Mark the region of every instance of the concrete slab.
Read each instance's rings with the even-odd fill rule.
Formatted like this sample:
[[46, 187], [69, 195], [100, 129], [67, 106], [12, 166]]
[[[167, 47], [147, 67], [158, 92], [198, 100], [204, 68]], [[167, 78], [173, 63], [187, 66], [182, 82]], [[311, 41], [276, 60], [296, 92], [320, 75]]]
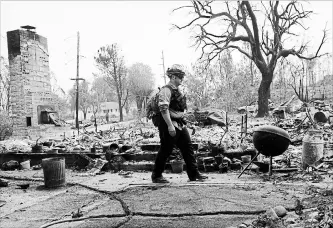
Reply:
[[[260, 213], [265, 211], [270, 207], [281, 205], [292, 211], [294, 204], [294, 198], [304, 198], [305, 188], [311, 184], [301, 180], [292, 182], [278, 181], [278, 178], [268, 181], [256, 174], [244, 174], [241, 178], [237, 178], [238, 172], [222, 174], [218, 173], [208, 173], [209, 179], [204, 182], [189, 182], [185, 172], [179, 174], [167, 173], [163, 175], [170, 180], [171, 184], [152, 184], [150, 178], [151, 172], [134, 173], [129, 177], [124, 177], [115, 173], [106, 173], [102, 175], [92, 176], [88, 175], [84, 172], [76, 172], [66, 169], [66, 179], [69, 184], [62, 188], [49, 190], [44, 188], [42, 170], [37, 170], [1, 172], [0, 176], [6, 176], [10, 182], [10, 188], [0, 188], [0, 193], [8, 194], [0, 201], [8, 201], [0, 209], [9, 209], [11, 205], [15, 207], [15, 211], [10, 211], [0, 218], [1, 227], [39, 227], [53, 221], [62, 222], [48, 227], [52, 227], [153, 227], [235, 227], [245, 221], [252, 220]], [[13, 188], [15, 183], [14, 178], [28, 178], [32, 184], [30, 188], [24, 191]], [[76, 212], [79, 207], [83, 213], [83, 217], [72, 219], [71, 213]], [[17, 196], [23, 203], [21, 207], [19, 200], [14, 201]], [[309, 203], [305, 206], [309, 207], [313, 204]], [[33, 201], [35, 195], [37, 201]]]
[[84, 216], [102, 217], [115, 216], [124, 216], [126, 215], [124, 209], [123, 211], [122, 206], [120, 202], [114, 199], [107, 199], [103, 198], [97, 202], [84, 208]]
[[237, 185], [232, 186], [228, 185], [218, 186], [203, 186], [170, 186], [138, 187], [130, 189], [122, 193], [117, 194], [126, 204], [131, 212], [135, 215], [157, 216], [168, 215], [186, 216], [186, 215], [241, 214], [258, 214], [266, 211], [268, 207], [273, 207], [279, 205], [283, 205], [287, 208], [293, 208], [293, 204], [292, 195], [281, 192], [271, 192], [270, 197], [262, 197], [268, 189], [262, 186], [254, 185], [245, 188]]
[[[65, 191], [55, 195], [50, 195], [46, 200], [39, 201], [34, 204], [16, 210], [1, 217], [0, 222], [2, 227], [39, 227], [44, 224], [52, 221], [71, 218], [72, 212], [76, 212], [79, 208], [85, 216], [89, 214], [96, 216], [115, 215], [121, 216], [125, 214], [119, 201], [110, 199], [110, 196], [89, 190], [79, 186], [75, 186], [66, 189]], [[41, 187], [38, 191], [49, 191]], [[104, 210], [99, 209], [103, 206]]]
[[[0, 188], [0, 198], [4, 203], [0, 208], [0, 218], [2, 218], [9, 214], [13, 213], [16, 210], [23, 210], [28, 207], [39, 203], [57, 195], [66, 192], [66, 188], [60, 188], [49, 190], [41, 191], [40, 189], [43, 187], [40, 182], [26, 181], [18, 181], [12, 182], [14, 181], [9, 180], [9, 185], [5, 188]], [[29, 183], [29, 188], [24, 190], [19, 188], [16, 184], [22, 184], [25, 183]]]

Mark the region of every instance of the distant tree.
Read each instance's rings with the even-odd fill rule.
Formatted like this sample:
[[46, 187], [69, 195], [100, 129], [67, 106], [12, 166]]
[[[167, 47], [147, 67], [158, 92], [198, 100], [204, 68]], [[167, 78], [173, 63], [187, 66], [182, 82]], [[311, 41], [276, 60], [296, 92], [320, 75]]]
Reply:
[[102, 92], [95, 88], [92, 88], [90, 94], [90, 106], [93, 114], [95, 126], [95, 130], [97, 133], [97, 115], [101, 110], [101, 104], [103, 101], [103, 97]]
[[[195, 15], [193, 19], [188, 23], [182, 26], [174, 26], [180, 30], [190, 27], [197, 28], [195, 38], [195, 44], [202, 49], [201, 60], [205, 57], [208, 63], [211, 62], [223, 52], [228, 49], [233, 49], [238, 51], [250, 59], [258, 68], [262, 76], [260, 85], [258, 91], [258, 103], [259, 107], [257, 117], [268, 115], [268, 99], [270, 95], [270, 87], [277, 62], [280, 58], [287, 58], [290, 54], [299, 58], [311, 60], [323, 55], [319, 53], [326, 40], [326, 29], [324, 29], [322, 39], [315, 54], [310, 57], [305, 57], [308, 43], [299, 42], [288, 46], [286, 40], [290, 41], [296, 35], [294, 29], [298, 27], [306, 29], [301, 20], [306, 19], [314, 12], [303, 9], [302, 3], [295, 1], [285, 2], [280, 5], [279, 1], [260, 2], [238, 1], [231, 2], [211, 1], [191, 1], [193, 5], [180, 7], [174, 10], [185, 9], [192, 9], [191, 15]], [[243, 43], [250, 45], [250, 51], [244, 50], [241, 45]]]
[[74, 83], [73, 87], [68, 90], [68, 99], [70, 106], [70, 108], [71, 112], [75, 111], [76, 107], [76, 86]]
[[124, 59], [120, 52], [120, 49], [116, 43], [111, 45], [107, 45], [102, 47], [98, 50], [97, 54], [94, 58], [96, 62], [98, 68], [102, 74], [102, 75], [106, 77], [106, 80], [109, 86], [115, 89], [117, 94], [118, 103], [120, 115], [120, 121], [123, 121], [123, 108], [127, 101], [129, 91], [126, 86], [127, 80], [126, 82], [126, 77], [127, 71], [125, 66]]
[[55, 110], [59, 112], [58, 113], [60, 118], [66, 116], [66, 115], [70, 109], [70, 105], [68, 101], [68, 97], [65, 91], [59, 86], [56, 75], [55, 74], [52, 70], [50, 73], [51, 92], [53, 97], [53, 103], [55, 107]]
[[230, 54], [226, 52], [227, 53], [222, 54], [216, 62], [207, 66], [199, 60], [192, 66], [192, 73], [189, 73], [187, 77], [185, 77], [184, 84], [186, 88], [187, 96], [191, 106], [197, 107], [200, 109], [209, 107], [212, 108], [220, 108], [229, 112], [235, 111], [237, 107], [243, 106], [257, 100], [257, 97], [255, 91], [256, 87], [250, 85], [253, 82], [258, 82], [258, 78], [254, 70], [251, 75], [250, 63], [247, 61], [241, 61], [237, 64], [234, 64]]
[[109, 102], [117, 100], [117, 95], [115, 89], [108, 84], [107, 82], [107, 78], [103, 76], [101, 76], [97, 74], [93, 74], [94, 78], [93, 82], [92, 83], [92, 90], [98, 92], [99, 100], [102, 102]]
[[[313, 69], [315, 65], [315, 62], [311, 61], [306, 61], [302, 60], [295, 63], [288, 61], [288, 66], [291, 76], [289, 80], [289, 84], [294, 91], [295, 93], [301, 101], [305, 102], [309, 102], [312, 98], [314, 94], [314, 88], [316, 83], [313, 76]], [[310, 90], [310, 87], [312, 87], [312, 90]]]
[[10, 101], [9, 103], [10, 95], [10, 76], [8, 60], [6, 59], [2, 56], [0, 56], [0, 109], [0, 141], [6, 139], [12, 135], [13, 129], [13, 121], [11, 117], [9, 115], [9, 107]]
[[66, 94], [64, 90], [61, 87], [58, 82], [56, 75], [52, 70], [50, 73], [50, 79], [51, 89], [52, 93], [56, 94], [60, 96], [64, 96]]
[[4, 112], [0, 112], [0, 141], [3, 140], [4, 140], [11, 136], [13, 131], [13, 122], [12, 118], [7, 114], [9, 113]]
[[151, 66], [146, 65], [142, 63], [135, 63], [129, 68], [128, 73], [128, 80], [129, 90], [131, 94], [135, 99], [139, 113], [140, 113], [143, 107], [143, 103], [146, 99], [152, 92], [154, 89], [154, 79], [152, 71], [150, 67]]
[[10, 87], [10, 82], [9, 65], [7, 59], [3, 58], [5, 57], [0, 56], [0, 70], [1, 68], [0, 77], [0, 113], [1, 111], [8, 112], [9, 110], [9, 101], [10, 95], [9, 97]]
[[244, 106], [257, 101], [257, 96], [255, 92], [256, 87], [252, 85], [258, 82], [257, 75], [255, 70], [251, 70], [251, 64], [247, 61], [242, 60], [236, 64], [234, 63], [230, 52], [226, 51], [220, 55], [217, 61], [213, 66], [215, 70], [215, 83], [217, 87], [215, 94], [215, 99], [216, 107], [221, 108], [228, 112], [232, 112], [236, 110], [239, 106]]
[[236, 68], [232, 59], [230, 50], [226, 50], [226, 52], [220, 55], [218, 61], [217, 60], [218, 73], [222, 86], [220, 86], [220, 90], [222, 89], [224, 95], [223, 97], [225, 101], [225, 110], [228, 111], [232, 111], [233, 107], [235, 103], [235, 99], [233, 96], [235, 91], [233, 87], [234, 82], [236, 74]]
[[312, 87], [312, 91], [316, 90], [315, 89], [316, 84], [316, 80], [314, 72], [315, 65], [317, 64], [317, 59], [312, 59], [314, 60], [302, 60], [305, 62], [306, 70], [307, 77], [306, 77], [308, 82], [307, 83], [309, 87]]
[[200, 109], [205, 108], [212, 105], [213, 100], [215, 96], [215, 92], [217, 88], [213, 75], [215, 74], [212, 69], [212, 67], [207, 67], [198, 61], [192, 65], [192, 73], [188, 73], [184, 81], [184, 85], [186, 88], [186, 96], [190, 104]]
[[[85, 121], [86, 119], [87, 113], [89, 108], [91, 104], [91, 96], [89, 88], [89, 83], [85, 80], [79, 83], [79, 106], [78, 104], [79, 110], [81, 110], [83, 113]], [[73, 110], [75, 110], [76, 104], [76, 84], [69, 92], [71, 108]]]
[[[243, 55], [240, 62], [234, 65], [235, 69], [235, 78], [237, 86], [235, 89], [236, 92], [237, 102], [240, 106], [244, 106], [257, 101], [258, 99], [258, 93], [257, 93], [260, 82], [261, 75], [257, 68], [253, 63], [254, 62], [250, 60], [244, 55]], [[250, 50], [249, 46], [244, 47], [245, 50]]]
[[332, 68], [333, 61], [332, 54], [329, 55], [322, 58], [320, 58], [316, 65], [314, 70], [317, 82], [316, 81], [316, 85], [320, 88], [320, 93], [324, 95], [325, 99], [328, 99], [328, 103], [333, 101], [333, 75], [332, 70], [333, 72], [333, 66]]
[[58, 95], [58, 94], [53, 93], [53, 98], [54, 102], [53, 102], [55, 106], [55, 109], [58, 113], [60, 118], [61, 118], [65, 117], [68, 113], [70, 109], [70, 105], [69, 105], [67, 97], [63, 97]]
[[287, 61], [282, 60], [277, 66], [275, 72], [272, 84], [271, 85], [271, 100], [275, 103], [281, 103], [287, 100], [293, 95], [294, 95], [293, 91], [288, 83], [289, 77], [290, 79], [289, 67], [287, 63]]
[[89, 84], [88, 82], [84, 80], [85, 81], [80, 82], [79, 89], [79, 107], [81, 111], [82, 111], [84, 115], [84, 119], [86, 120], [87, 113], [91, 103], [91, 96], [89, 88]]

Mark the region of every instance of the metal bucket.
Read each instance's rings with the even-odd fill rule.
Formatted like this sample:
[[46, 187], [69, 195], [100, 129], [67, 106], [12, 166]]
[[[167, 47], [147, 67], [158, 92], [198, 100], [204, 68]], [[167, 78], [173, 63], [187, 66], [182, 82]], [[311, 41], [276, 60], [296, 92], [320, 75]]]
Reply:
[[317, 130], [309, 130], [307, 134], [304, 137], [302, 141], [302, 147], [303, 145], [302, 152], [302, 167], [304, 170], [309, 166], [316, 166], [319, 160], [323, 157], [324, 151], [324, 146], [323, 135], [321, 131]]
[[45, 187], [50, 188], [60, 187], [66, 185], [65, 174], [65, 158], [59, 157], [53, 157], [55, 158], [50, 158], [42, 159], [42, 164], [44, 176], [44, 181]]
[[172, 168], [172, 172], [175, 173], [182, 173], [183, 171], [183, 162], [172, 162], [174, 163], [170, 163]]

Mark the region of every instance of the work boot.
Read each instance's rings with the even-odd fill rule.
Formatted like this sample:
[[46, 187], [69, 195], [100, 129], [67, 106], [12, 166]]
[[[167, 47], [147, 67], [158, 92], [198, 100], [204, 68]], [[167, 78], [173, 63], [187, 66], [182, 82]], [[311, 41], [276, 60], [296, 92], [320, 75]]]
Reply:
[[157, 177], [153, 178], [152, 176], [152, 182], [155, 183], [171, 183], [169, 181], [162, 176], [160, 177], [158, 177], [156, 178]]
[[168, 180], [163, 177], [159, 177], [152, 179], [153, 183], [157, 183], [162, 184], [170, 183]]
[[202, 174], [198, 172], [197, 172], [195, 176], [193, 177], [188, 178], [191, 180], [189, 181], [205, 181], [203, 180], [208, 179], [208, 176]]

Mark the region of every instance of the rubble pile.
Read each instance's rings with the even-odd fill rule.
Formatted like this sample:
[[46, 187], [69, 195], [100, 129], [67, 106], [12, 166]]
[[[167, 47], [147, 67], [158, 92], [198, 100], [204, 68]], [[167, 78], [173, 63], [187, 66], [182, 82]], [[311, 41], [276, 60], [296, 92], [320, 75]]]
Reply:
[[[276, 109], [278, 114], [263, 118], [247, 117], [247, 114], [226, 116], [226, 113], [206, 112], [202, 115], [192, 115], [192, 119], [188, 123], [188, 129], [195, 147], [195, 153], [199, 169], [204, 172], [237, 173], [248, 170], [247, 174], [255, 176], [264, 182], [268, 181], [277, 186], [278, 184], [299, 181], [310, 183], [326, 184], [332, 182], [333, 168], [333, 113], [329, 106], [321, 104], [317, 106], [284, 109]], [[134, 172], [130, 170], [122, 170], [124, 166], [134, 164], [142, 170], [147, 170], [147, 163], [153, 164], [153, 155], [158, 149], [160, 139], [157, 128], [150, 122], [132, 121], [133, 122], [114, 123], [106, 130], [95, 132], [93, 126], [89, 129], [81, 128], [79, 134], [59, 139], [47, 138], [41, 138], [37, 140], [23, 139], [11, 139], [0, 142], [0, 153], [75, 153], [85, 160], [84, 172], [79, 175], [86, 176], [101, 174], [104, 166], [114, 171], [124, 178], [131, 178]], [[295, 199], [295, 206], [294, 210], [287, 209], [280, 205], [274, 205], [252, 222], [241, 224], [237, 227], [333, 227], [332, 189], [315, 188], [310, 186], [306, 190], [307, 198]], [[290, 139], [290, 145], [284, 153], [271, 158], [261, 154], [250, 164], [257, 152], [253, 144], [253, 135], [256, 129], [264, 125], [272, 125], [283, 129], [288, 132]], [[323, 145], [323, 156], [317, 161], [306, 169], [302, 169], [304, 152], [305, 138], [313, 130], [320, 132], [320, 145]], [[1, 166], [5, 170], [11, 170], [19, 168], [19, 162], [12, 161]], [[179, 152], [176, 147], [168, 162], [176, 160]], [[93, 158], [89, 157], [86, 153], [94, 153], [102, 156]], [[273, 175], [266, 174], [270, 168], [274, 171]], [[207, 121], [202, 117], [209, 118], [210, 113], [213, 121]], [[132, 159], [135, 155], [141, 159]], [[263, 194], [262, 198], [269, 197]], [[272, 158], [272, 166], [269, 165]]]
[[314, 187], [309, 187], [307, 190], [308, 197], [301, 200], [296, 198], [294, 202], [294, 209], [288, 211], [287, 209], [280, 205], [273, 207], [267, 209], [266, 213], [260, 215], [254, 220], [250, 222], [241, 224], [237, 227], [246, 228], [257, 228], [274, 227], [278, 228], [301, 227], [309, 227], [328, 228], [333, 226], [333, 213], [332, 200], [331, 198], [333, 194], [332, 190], [322, 190], [318, 188]]
[[1, 141], [0, 142], [0, 153], [17, 152], [22, 152], [27, 153], [32, 151], [31, 147], [34, 142], [32, 140], [26, 139], [22, 140], [14, 139], [7, 139], [9, 140]]
[[[255, 150], [252, 141], [253, 133], [256, 128], [263, 125], [271, 125], [279, 127], [287, 131], [290, 137], [291, 143], [288, 150], [283, 154], [273, 158], [273, 164], [275, 169], [280, 168], [297, 168], [301, 166], [302, 148], [302, 141], [304, 137], [310, 129], [315, 129], [320, 130], [323, 134], [325, 156], [322, 160], [329, 163], [332, 156], [333, 140], [333, 113], [329, 106], [322, 103], [316, 106], [306, 106], [302, 105], [299, 109], [291, 108], [284, 109], [278, 108], [274, 109], [272, 113], [277, 110], [283, 110], [283, 115], [273, 115], [269, 117], [261, 118], [256, 118], [239, 115], [231, 115], [227, 116], [227, 113], [215, 110], [202, 112], [197, 111], [189, 115], [188, 127], [193, 143], [199, 145], [197, 149], [199, 152], [212, 152], [214, 147], [223, 147], [225, 151], [236, 151]], [[130, 154], [141, 154], [146, 152], [140, 146], [152, 144], [159, 145], [159, 139], [158, 130], [149, 122], [137, 121], [110, 124], [109, 129], [97, 132], [95, 132], [93, 126], [88, 130], [82, 127], [79, 134], [68, 137], [64, 137], [60, 139], [40, 138], [36, 141], [28, 139], [18, 140], [11, 139], [0, 142], [0, 153], [13, 153], [17, 152], [24, 153], [58, 153], [106, 153], [105, 146], [114, 143], [120, 146], [119, 152]], [[260, 167], [261, 163], [266, 163], [269, 158], [259, 155], [257, 159], [259, 163], [255, 164]], [[324, 111], [326, 119], [321, 118], [314, 120], [315, 114]], [[205, 120], [203, 117], [210, 118], [210, 121]], [[218, 154], [213, 154], [213, 158]], [[324, 164], [321, 168], [326, 167]]]

